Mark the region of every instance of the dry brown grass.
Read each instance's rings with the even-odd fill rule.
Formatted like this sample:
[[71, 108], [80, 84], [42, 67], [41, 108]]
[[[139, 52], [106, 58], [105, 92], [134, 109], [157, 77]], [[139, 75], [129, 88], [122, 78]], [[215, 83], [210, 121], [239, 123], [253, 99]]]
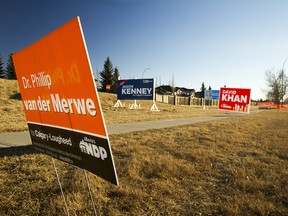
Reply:
[[[106, 124], [119, 124], [123, 123], [144, 121], [166, 119], [172, 119], [188, 117], [192, 117], [215, 114], [220, 114], [226, 112], [217, 110], [216, 107], [211, 108], [205, 110], [201, 107], [177, 106], [165, 104], [157, 103], [160, 112], [151, 112], [149, 108], [153, 105], [151, 101], [141, 101], [140, 105], [142, 109], [136, 110], [128, 110], [129, 104], [133, 101], [126, 101], [125, 107], [121, 108], [115, 108], [113, 107], [117, 100], [117, 96], [113, 94], [104, 93], [100, 92], [99, 95], [102, 106], [103, 113], [105, 118]], [[28, 129], [27, 126], [24, 112], [22, 102], [20, 98], [18, 84], [17, 86], [17, 81], [6, 80], [0, 79], [0, 113], [1, 117], [0, 122], [0, 132], [23, 131]], [[251, 108], [256, 110], [256, 107]]]
[[9, 131], [21, 131], [26, 130], [28, 129], [23, 109], [23, 107], [19, 92], [17, 81], [13, 80], [8, 80], [0, 79], [0, 117], [1, 115], [0, 122], [0, 132]]
[[[228, 119], [170, 128], [110, 136], [116, 166], [120, 183], [119, 187], [114, 186], [94, 175], [88, 174], [97, 209], [98, 215], [288, 215], [288, 148], [287, 144], [288, 136], [288, 111], [269, 110]], [[14, 149], [0, 149], [0, 207], [1, 215], [65, 215], [63, 202], [60, 191], [51, 162], [51, 157], [34, 152], [30, 147]], [[60, 161], [56, 161], [57, 167], [68, 203], [70, 215], [94, 215], [83, 173], [82, 171]], [[109, 108], [114, 112], [124, 114], [125, 109], [119, 112]], [[176, 114], [179, 107], [174, 107]]]

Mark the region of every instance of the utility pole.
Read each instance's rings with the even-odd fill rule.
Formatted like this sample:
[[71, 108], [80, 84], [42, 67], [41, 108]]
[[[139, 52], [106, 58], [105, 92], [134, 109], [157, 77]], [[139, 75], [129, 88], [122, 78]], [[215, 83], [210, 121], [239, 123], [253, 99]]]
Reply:
[[284, 61], [282, 66], [281, 75], [281, 92], [282, 96], [281, 94], [282, 100], [282, 108], [284, 105], [284, 66], [287, 60], [288, 60], [288, 56]]

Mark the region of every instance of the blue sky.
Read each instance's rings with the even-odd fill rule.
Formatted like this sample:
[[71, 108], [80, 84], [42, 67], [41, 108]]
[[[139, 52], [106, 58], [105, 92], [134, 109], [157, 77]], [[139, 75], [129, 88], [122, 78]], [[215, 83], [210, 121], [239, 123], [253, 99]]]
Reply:
[[[265, 98], [265, 70], [272, 70], [277, 71], [281, 69], [284, 61], [288, 56], [288, 1], [284, 0], [162, 0], [57, 0], [11, 0], [1, 0], [0, 17], [0, 52], [6, 61], [9, 54], [17, 52], [33, 43], [76, 16], [80, 17], [87, 46], [94, 73], [102, 70], [105, 59], [109, 56], [114, 66], [118, 67], [121, 78], [141, 78], [145, 69], [144, 77], [156, 79], [158, 84], [171, 84], [173, 75], [176, 86], [191, 88], [199, 91], [203, 81], [207, 87], [211, 85], [212, 89], [218, 89], [222, 86], [244, 88], [252, 88], [252, 99]], [[288, 70], [288, 65], [283, 67]]]

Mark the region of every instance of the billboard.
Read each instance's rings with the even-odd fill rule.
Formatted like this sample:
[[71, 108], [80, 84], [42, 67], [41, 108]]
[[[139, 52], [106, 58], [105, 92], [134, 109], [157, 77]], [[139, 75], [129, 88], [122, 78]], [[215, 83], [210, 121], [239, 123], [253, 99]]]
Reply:
[[218, 105], [218, 109], [225, 110], [236, 111], [240, 112], [244, 112], [249, 113], [250, 109], [250, 101], [251, 89], [235, 88], [220, 88], [219, 101]]
[[89, 58], [83, 34], [79, 17], [77, 17], [28, 47], [14, 54], [13, 59], [26, 117], [33, 146], [41, 152], [50, 155], [55, 158], [85, 169], [117, 185], [118, 181], [110, 144], [93, 76]]
[[210, 100], [219, 100], [219, 90], [205, 90], [204, 93], [204, 98]]
[[127, 79], [123, 80], [118, 80], [117, 93], [117, 99], [120, 100], [154, 100], [154, 94], [155, 96], [154, 89], [154, 79]]

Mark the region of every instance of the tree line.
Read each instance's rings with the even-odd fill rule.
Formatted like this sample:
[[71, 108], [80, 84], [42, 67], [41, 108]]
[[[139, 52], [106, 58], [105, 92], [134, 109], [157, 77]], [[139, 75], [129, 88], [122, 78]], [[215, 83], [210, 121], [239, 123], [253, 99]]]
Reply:
[[5, 68], [4, 66], [3, 57], [0, 53], [0, 78], [15, 80], [17, 79], [13, 62], [12, 57], [13, 54], [10, 54], [8, 58], [8, 60]]

